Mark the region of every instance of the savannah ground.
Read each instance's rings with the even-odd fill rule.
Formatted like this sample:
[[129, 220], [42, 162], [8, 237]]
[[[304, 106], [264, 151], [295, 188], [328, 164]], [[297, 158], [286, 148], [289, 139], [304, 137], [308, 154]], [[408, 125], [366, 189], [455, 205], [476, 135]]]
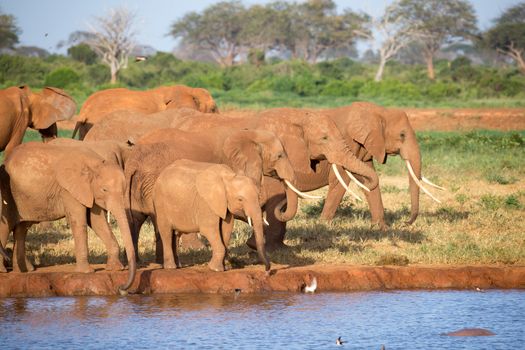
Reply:
[[[299, 212], [295, 219], [288, 223], [288, 232], [285, 242], [290, 248], [270, 253], [271, 260], [275, 266], [301, 266], [321, 264], [384, 265], [525, 265], [525, 165], [523, 158], [525, 147], [525, 110], [521, 108], [505, 109], [428, 109], [424, 110], [410, 109], [409, 114], [416, 129], [423, 159], [423, 174], [432, 181], [445, 187], [447, 191], [431, 190], [443, 203], [438, 205], [422, 192], [419, 217], [411, 227], [403, 223], [409, 216], [408, 176], [404, 164], [399, 157], [389, 157], [386, 165], [377, 165], [389, 229], [384, 231], [371, 227], [367, 203], [356, 203], [350, 196], [346, 196], [333, 221], [326, 222], [319, 219], [323, 200], [302, 200]], [[39, 267], [74, 263], [73, 237], [64, 219], [47, 226], [34, 225], [28, 236], [27, 250], [31, 260]], [[234, 270], [256, 263], [256, 256], [244, 244], [251, 233], [247, 225], [238, 221], [230, 244], [229, 264]], [[145, 264], [154, 262], [154, 238], [152, 226], [148, 224], [143, 229], [140, 239], [140, 254]], [[212, 252], [207, 248], [195, 251], [181, 250], [181, 260], [184, 266], [205, 266]], [[105, 248], [91, 230], [89, 234], [90, 263], [101, 264], [106, 260]], [[63, 124], [60, 136], [69, 137], [71, 132], [67, 124]], [[39, 139], [36, 133], [29, 131], [25, 139]], [[320, 195], [326, 194], [326, 188], [321, 188], [314, 193]]]

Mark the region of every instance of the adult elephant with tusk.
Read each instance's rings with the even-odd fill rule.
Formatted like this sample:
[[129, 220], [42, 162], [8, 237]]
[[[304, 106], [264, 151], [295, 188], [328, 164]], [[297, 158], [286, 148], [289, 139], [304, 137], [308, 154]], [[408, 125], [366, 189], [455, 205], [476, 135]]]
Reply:
[[219, 113], [218, 108], [210, 93], [206, 89], [198, 88], [194, 88], [182, 85], [175, 85], [173, 86], [164, 86], [149, 90], [141, 91], [136, 91], [123, 88], [108, 89], [99, 91], [91, 95], [84, 103], [78, 116], [72, 138], [79, 134], [79, 139], [83, 140], [88, 131], [95, 125], [106, 118], [110, 113], [121, 110], [126, 110], [132, 112], [148, 115], [165, 110], [170, 109], [187, 108], [197, 110], [204, 113]]
[[[292, 184], [296, 181], [295, 176], [291, 163], [278, 138], [272, 132], [261, 130], [243, 130], [221, 127], [217, 127], [194, 132], [190, 132], [167, 128], [153, 131], [139, 139], [129, 155], [125, 168], [127, 190], [130, 196], [130, 204], [132, 220], [132, 229], [135, 247], [137, 247], [140, 228], [148, 216], [154, 217], [152, 197], [152, 189], [160, 173], [173, 162], [180, 159], [186, 159], [202, 162], [224, 164], [230, 167], [235, 173], [251, 178], [259, 190], [269, 178], [275, 178], [278, 183], [285, 180]], [[157, 239], [157, 261], [162, 261], [160, 240]], [[289, 191], [290, 201], [298, 196]]]
[[[349, 106], [332, 109], [323, 111], [336, 123], [338, 128], [342, 133], [353, 152], [373, 170], [373, 157], [380, 163], [385, 163], [389, 155], [400, 155], [405, 162], [409, 173], [409, 185], [411, 200], [411, 214], [407, 223], [412, 224], [416, 219], [419, 212], [419, 194], [420, 188], [433, 199], [440, 202], [423, 186], [423, 182], [440, 189], [444, 189], [432, 183], [427, 179], [421, 176], [421, 155], [415, 133], [409, 122], [408, 118], [405, 112], [399, 109], [385, 108], [369, 102], [356, 102]], [[321, 216], [321, 218], [328, 220], [332, 219], [346, 191], [345, 184], [348, 180], [344, 173], [339, 180], [336, 172], [332, 171], [329, 176], [329, 188]], [[385, 229], [384, 210], [379, 187], [365, 193], [369, 206], [373, 223]], [[326, 182], [325, 178], [319, 178], [314, 181]], [[321, 164], [325, 169], [329, 169], [329, 164]]]
[[[195, 130], [221, 125], [234, 125], [239, 128], [259, 129], [272, 131], [280, 139], [296, 173], [297, 180], [296, 187], [301, 191], [311, 191], [323, 186], [313, 186], [308, 182], [301, 181], [306, 177], [319, 176], [319, 163], [325, 160], [329, 163], [335, 164], [353, 173], [361, 175], [365, 187], [372, 191], [378, 184], [378, 177], [374, 170], [369, 167], [353, 154], [333, 121], [326, 115], [311, 111], [289, 108], [275, 108], [244, 116], [230, 116], [223, 114], [212, 117], [204, 115], [184, 117], [174, 121], [172, 126], [185, 130]], [[291, 212], [295, 215], [297, 199], [291, 202], [289, 197], [285, 196], [285, 188], [282, 183], [269, 179], [264, 184], [262, 191], [266, 198], [265, 211], [269, 226], [265, 227], [267, 249], [272, 250], [283, 246], [283, 242], [286, 230], [286, 221], [292, 219]], [[255, 248], [255, 242], [253, 237], [247, 242], [250, 247]], [[324, 169], [325, 174], [320, 175], [328, 178], [329, 169]], [[292, 204], [294, 210], [288, 210]]]

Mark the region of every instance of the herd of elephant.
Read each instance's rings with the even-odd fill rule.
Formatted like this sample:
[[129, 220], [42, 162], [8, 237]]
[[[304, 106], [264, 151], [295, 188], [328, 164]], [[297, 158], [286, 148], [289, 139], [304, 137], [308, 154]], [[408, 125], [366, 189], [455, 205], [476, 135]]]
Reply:
[[[256, 250], [268, 273], [271, 265], [266, 251], [284, 246], [286, 223], [296, 215], [299, 198], [317, 198], [305, 193], [329, 185], [321, 217], [326, 220], [331, 220], [346, 191], [361, 200], [347, 185], [354, 180], [362, 190], [370, 208], [372, 223], [385, 230], [384, 210], [373, 160], [384, 164], [389, 155], [400, 155], [408, 167], [411, 204], [410, 224], [418, 217], [420, 189], [434, 198], [422, 183], [438, 187], [421, 176], [421, 156], [416, 137], [405, 112], [365, 102], [355, 102], [348, 106], [322, 110], [287, 108], [220, 113], [210, 93], [204, 89], [176, 85], [143, 91], [133, 91], [121, 88], [103, 90], [90, 95], [80, 110], [72, 139], [57, 137], [57, 121], [72, 118], [76, 111], [76, 103], [66, 92], [56, 88], [45, 88], [37, 94], [25, 86], [0, 90], [0, 146], [6, 156], [0, 171], [2, 203], [0, 230], [0, 272], [7, 272], [3, 261], [8, 258], [5, 248], [10, 231], [14, 234], [13, 270], [23, 272], [35, 269], [25, 255], [25, 238], [30, 225], [44, 221], [51, 221], [66, 217], [74, 237], [77, 272], [93, 272], [88, 261], [87, 226], [89, 225], [105, 244], [108, 256], [106, 270], [119, 270], [124, 268], [119, 259], [119, 247], [109, 224], [109, 213], [113, 214], [122, 236], [128, 262], [128, 280], [120, 289], [125, 290], [131, 286], [136, 275], [139, 232], [146, 219], [151, 218], [155, 228], [157, 258], [164, 268], [180, 268], [177, 250], [181, 234], [202, 234], [211, 245], [212, 257], [208, 267], [216, 271], [224, 271], [228, 244], [235, 219], [245, 220], [253, 227], [253, 234], [246, 244]], [[21, 143], [27, 127], [39, 130], [44, 142]]]

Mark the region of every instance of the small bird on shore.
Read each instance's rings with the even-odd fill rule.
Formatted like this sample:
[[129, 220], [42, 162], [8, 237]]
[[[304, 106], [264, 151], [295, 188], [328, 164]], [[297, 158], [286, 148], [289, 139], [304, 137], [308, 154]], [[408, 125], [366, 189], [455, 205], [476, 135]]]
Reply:
[[344, 344], [344, 342], [341, 338], [341, 336], [339, 336], [336, 340], [336, 345], [340, 346]]
[[240, 296], [242, 289], [238, 288], [237, 288], [233, 291], [235, 291], [234, 297], [235, 299]]
[[316, 291], [317, 287], [317, 280], [315, 276], [313, 278], [312, 276], [311, 282], [309, 285], [305, 285], [304, 290], [305, 293], [313, 293]]

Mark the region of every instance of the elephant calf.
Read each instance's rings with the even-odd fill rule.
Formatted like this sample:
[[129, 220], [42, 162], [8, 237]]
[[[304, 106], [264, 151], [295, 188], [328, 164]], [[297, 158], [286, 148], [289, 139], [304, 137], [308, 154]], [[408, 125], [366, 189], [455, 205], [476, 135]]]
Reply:
[[191, 161], [187, 160], [178, 160], [163, 170], [155, 183], [153, 191], [153, 202], [155, 213], [155, 218], [163, 245], [164, 255], [164, 268], [175, 268], [179, 265], [176, 248], [176, 244], [172, 246], [174, 230], [176, 243], [180, 234], [200, 232], [206, 237], [212, 248], [212, 258], [208, 265], [213, 271], [224, 271], [224, 261], [227, 247], [233, 227], [234, 215], [246, 215], [253, 224], [257, 248], [260, 259], [265, 265], [266, 272], [270, 270], [270, 264], [266, 255], [263, 231], [263, 220], [259, 200], [259, 191], [253, 180], [247, 176], [237, 175], [227, 165]]

